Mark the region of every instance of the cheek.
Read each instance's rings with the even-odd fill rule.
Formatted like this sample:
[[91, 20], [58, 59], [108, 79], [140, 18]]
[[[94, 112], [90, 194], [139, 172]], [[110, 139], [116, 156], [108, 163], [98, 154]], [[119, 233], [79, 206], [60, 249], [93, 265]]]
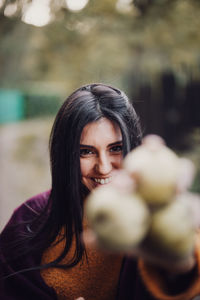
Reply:
[[82, 176], [87, 176], [87, 175], [90, 171], [92, 168], [92, 162], [90, 160], [84, 159], [80, 159], [80, 167]]
[[114, 157], [113, 164], [115, 167], [116, 168], [121, 168], [122, 167], [122, 163], [123, 157], [122, 155], [116, 155], [118, 156]]
[[82, 180], [82, 182], [88, 189], [90, 191], [95, 188], [95, 186], [94, 182], [92, 182], [90, 178], [89, 178], [92, 171], [92, 169], [93, 165], [89, 159], [80, 159], [80, 165]]

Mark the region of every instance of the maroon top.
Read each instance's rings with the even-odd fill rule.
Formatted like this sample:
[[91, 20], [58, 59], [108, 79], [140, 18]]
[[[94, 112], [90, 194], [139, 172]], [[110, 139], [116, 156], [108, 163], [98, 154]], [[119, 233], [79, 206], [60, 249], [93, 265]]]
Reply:
[[[1, 279], [0, 283], [0, 299], [7, 300], [29, 300], [33, 299], [49, 300], [57, 299], [56, 294], [53, 288], [47, 286], [40, 274], [40, 270], [28, 271], [23, 273], [19, 273], [7, 279], [2, 279], [4, 277], [20, 270], [40, 265], [41, 259], [41, 254], [36, 254], [33, 256], [28, 256], [11, 263], [5, 263], [7, 255], [9, 254], [5, 244], [9, 242], [16, 241], [19, 235], [27, 233], [30, 229], [26, 222], [31, 221], [38, 214], [48, 201], [49, 192], [45, 192], [28, 200], [15, 210], [11, 218], [6, 226], [0, 236], [0, 275]], [[124, 258], [120, 274], [120, 279], [119, 279], [117, 300], [152, 300], [154, 299], [147, 291], [137, 271], [137, 262], [132, 259]], [[18, 227], [14, 225], [18, 223]], [[24, 220], [26, 223], [23, 224]]]

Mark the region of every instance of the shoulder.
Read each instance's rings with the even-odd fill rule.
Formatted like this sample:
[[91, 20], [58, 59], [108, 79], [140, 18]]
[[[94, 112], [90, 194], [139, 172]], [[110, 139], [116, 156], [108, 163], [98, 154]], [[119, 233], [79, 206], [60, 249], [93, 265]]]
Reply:
[[2, 232], [3, 234], [9, 228], [13, 229], [15, 225], [23, 224], [32, 220], [36, 217], [40, 215], [40, 214], [46, 206], [48, 202], [50, 191], [46, 191], [44, 192], [39, 194], [33, 197], [32, 197], [15, 209], [10, 219]]
[[24, 210], [29, 211], [29, 213], [35, 215], [39, 215], [41, 212], [46, 206], [47, 205], [50, 193], [50, 190], [49, 190], [32, 197], [25, 202], [19, 207], [16, 209], [14, 213], [19, 212], [17, 211]]
[[[56, 299], [56, 295], [53, 289], [45, 284], [40, 275], [40, 271], [36, 270], [31, 270], [19, 273], [24, 269], [30, 269], [40, 265], [41, 253], [34, 249], [32, 240], [30, 245], [28, 238], [31, 230], [30, 227], [31, 221], [36, 219], [36, 223], [38, 224], [37, 218], [46, 206], [50, 195], [50, 191], [47, 191], [32, 197], [16, 208], [0, 236], [0, 277], [6, 276], [3, 280], [0, 280], [0, 299], [7, 299], [11, 300], [18, 299], [43, 299], [47, 300]], [[32, 247], [34, 252], [26, 253], [27, 247]], [[7, 278], [6, 278], [7, 275], [13, 275]], [[21, 254], [25, 250], [25, 254]]]

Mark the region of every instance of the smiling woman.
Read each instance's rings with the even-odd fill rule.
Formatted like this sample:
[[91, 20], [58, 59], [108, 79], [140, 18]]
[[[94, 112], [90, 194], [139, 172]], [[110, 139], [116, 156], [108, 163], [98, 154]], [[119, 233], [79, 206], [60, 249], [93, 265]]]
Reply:
[[[111, 300], [117, 298], [118, 286], [122, 264], [122, 256], [102, 253], [101, 251], [92, 249], [89, 245], [82, 243], [82, 232], [86, 225], [86, 221], [84, 217], [84, 200], [91, 190], [102, 184], [109, 184], [115, 171], [120, 168], [122, 158], [132, 149], [141, 143], [141, 131], [137, 116], [126, 95], [118, 89], [104, 84], [91, 84], [82, 87], [71, 94], [62, 105], [55, 119], [50, 138], [50, 152], [52, 183], [51, 190], [30, 199], [17, 209], [1, 235], [0, 260], [5, 263], [0, 269], [7, 277], [0, 293], [4, 299], [25, 299], [30, 298], [49, 299], [75, 299], [81, 296], [88, 300], [93, 299], [100, 300], [107, 299]], [[23, 287], [16, 282], [21, 282]], [[102, 290], [102, 281], [104, 286]]]
[[121, 132], [119, 126], [105, 118], [101, 118], [100, 120], [87, 124], [83, 129], [80, 141], [80, 162], [82, 178], [83, 183], [90, 191], [94, 188], [100, 185], [110, 183], [112, 177], [115, 170], [120, 168], [122, 157], [122, 137]]
[[[125, 94], [117, 88], [102, 84], [89, 84], [78, 89], [67, 98], [58, 112], [52, 130], [50, 138], [50, 153], [52, 184], [51, 190], [33, 197], [17, 208], [0, 236], [0, 278], [0, 291], [1, 299], [8, 300], [16, 300], [39, 299], [46, 300], [61, 299], [74, 300], [82, 297], [86, 300], [151, 300], [155, 299], [166, 300], [188, 300], [199, 294], [199, 275], [198, 266], [192, 256], [192, 262], [184, 274], [174, 278], [174, 274], [168, 273], [155, 264], [155, 259], [150, 265], [139, 250], [137, 261], [126, 257], [122, 254], [106, 253], [92, 246], [88, 239], [82, 238], [88, 228], [88, 224], [85, 214], [86, 198], [98, 185], [109, 184], [113, 181], [112, 177], [115, 171], [120, 168], [122, 158], [141, 142], [141, 131], [137, 116], [134, 109]], [[121, 209], [119, 216], [126, 227], [127, 212], [123, 204], [125, 200], [125, 194], [119, 196], [116, 189], [116, 195], [113, 199], [113, 205], [120, 204]], [[118, 240], [121, 238], [122, 232], [115, 227], [114, 237]], [[127, 186], [127, 177], [120, 176], [120, 180], [126, 182], [124, 190]], [[101, 196], [98, 200], [106, 202], [106, 198]], [[132, 204], [128, 210], [133, 210]], [[112, 206], [109, 211], [114, 212]]]

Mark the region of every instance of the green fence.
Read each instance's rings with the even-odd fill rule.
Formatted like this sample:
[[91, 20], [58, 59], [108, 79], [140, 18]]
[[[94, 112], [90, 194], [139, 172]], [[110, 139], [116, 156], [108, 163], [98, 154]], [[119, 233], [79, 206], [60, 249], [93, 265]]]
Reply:
[[12, 90], [0, 89], [0, 123], [15, 122], [24, 119], [34, 118], [37, 117], [55, 115], [60, 107], [62, 102], [59, 96], [53, 95], [30, 94], [26, 94], [21, 92], [17, 90]]
[[24, 96], [20, 91], [16, 90], [12, 90], [0, 89], [0, 123], [4, 123], [16, 121], [20, 120], [24, 118]]

